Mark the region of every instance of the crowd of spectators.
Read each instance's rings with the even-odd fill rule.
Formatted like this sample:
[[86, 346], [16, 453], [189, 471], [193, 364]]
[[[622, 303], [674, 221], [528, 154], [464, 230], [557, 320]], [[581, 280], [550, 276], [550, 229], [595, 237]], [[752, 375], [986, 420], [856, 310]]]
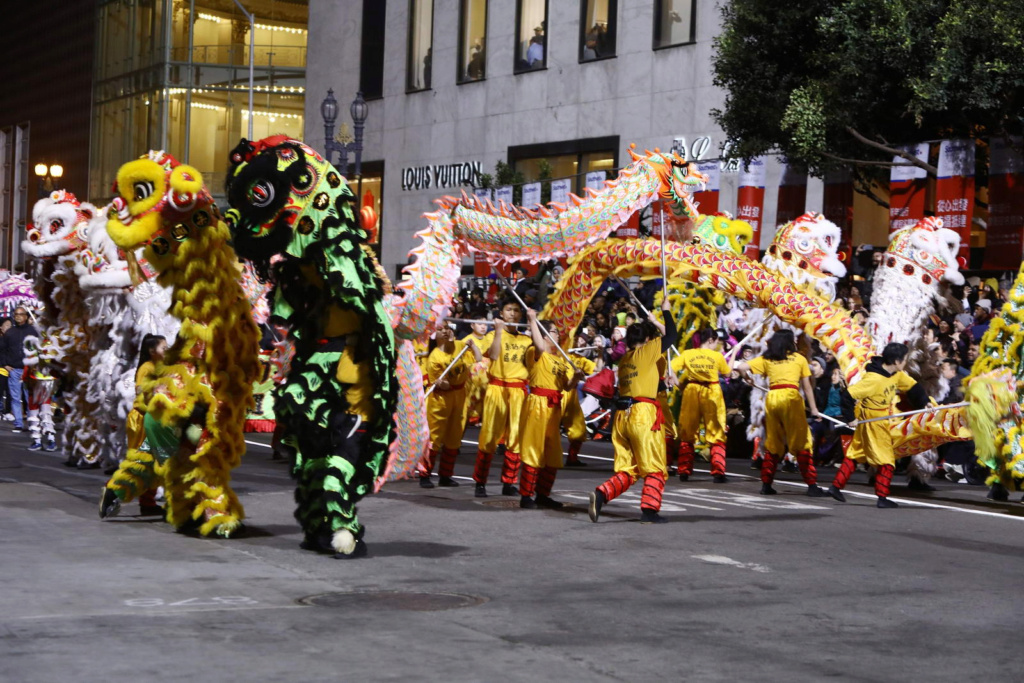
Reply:
[[[923, 337], [941, 360], [940, 370], [951, 388], [945, 396], [934, 396], [939, 403], [952, 404], [963, 400], [961, 384], [978, 356], [979, 341], [1007, 297], [1010, 279], [968, 277], [968, 284], [950, 287], [945, 302], [929, 320]], [[629, 284], [610, 278], [599, 288], [588, 305], [574, 344], [585, 349], [583, 355], [603, 358], [605, 367], [613, 368], [625, 351], [625, 328], [644, 317], [644, 310], [656, 310], [655, 298], [662, 286], [659, 278]], [[845, 421], [852, 420], [853, 403], [845, 391], [845, 381], [835, 357], [815, 340], [805, 339], [801, 350], [809, 359], [817, 405], [823, 414]], [[835, 303], [850, 311], [852, 319], [864, 325], [869, 317], [875, 273], [881, 261], [881, 252], [866, 246], [857, 249], [848, 276], [837, 283]], [[735, 371], [722, 382], [731, 426], [728, 447], [730, 457], [749, 455], [754, 447], [746, 438], [752, 387]], [[488, 278], [466, 278], [454, 306], [453, 317], [463, 319], [490, 319], [497, 315], [497, 308], [507, 295], [495, 276]], [[529, 277], [524, 268], [514, 268], [508, 281], [528, 306], [540, 311], [563, 270], [557, 263], [549, 263]], [[744, 338], [749, 308], [747, 303], [730, 297], [717, 311], [717, 321], [727, 351]], [[841, 435], [829, 421], [811, 422], [819, 465], [836, 464], [842, 460]], [[941, 453], [954, 477], [980, 484], [979, 474], [973, 470], [973, 443], [944, 446]], [[746, 347], [737, 353], [737, 359], [750, 359], [755, 353]], [[470, 333], [468, 324], [459, 324], [458, 336]]]

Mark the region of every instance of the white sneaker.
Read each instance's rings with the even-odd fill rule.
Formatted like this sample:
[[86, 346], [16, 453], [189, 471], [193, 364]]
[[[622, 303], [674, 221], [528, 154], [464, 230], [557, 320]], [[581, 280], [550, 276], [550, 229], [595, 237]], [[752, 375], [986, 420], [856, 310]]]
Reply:
[[13, 422], [15, 419], [14, 415], [10, 413], [7, 413], [3, 415], [2, 420], [8, 422]]

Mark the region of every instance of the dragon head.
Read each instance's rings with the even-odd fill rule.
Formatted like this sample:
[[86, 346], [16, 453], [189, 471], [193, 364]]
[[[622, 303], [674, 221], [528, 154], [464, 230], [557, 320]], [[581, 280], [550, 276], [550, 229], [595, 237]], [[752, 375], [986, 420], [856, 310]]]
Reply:
[[24, 250], [30, 255], [37, 258], [60, 256], [80, 249], [86, 244], [88, 223], [96, 216], [98, 210], [91, 204], [78, 201], [74, 194], [60, 189], [37, 201], [33, 209], [33, 222], [27, 231], [26, 239], [23, 243]]
[[753, 231], [752, 226], [745, 221], [734, 219], [726, 212], [713, 215], [704, 215], [695, 225], [693, 235], [695, 239], [699, 238], [702, 243], [708, 244], [719, 250], [741, 255], [752, 239]]
[[[268, 275], [271, 259], [278, 253], [300, 258], [310, 245], [325, 238], [333, 237], [349, 226], [358, 226], [354, 211], [355, 197], [342, 175], [317, 152], [303, 143], [283, 136], [277, 136], [253, 142], [243, 139], [232, 152], [226, 187], [230, 208], [225, 217], [232, 231], [235, 249], [239, 255], [253, 263], [259, 275]], [[354, 242], [366, 242], [366, 231], [357, 227], [351, 236]]]
[[180, 163], [170, 155], [162, 151], [151, 151], [145, 156], [125, 164], [119, 169], [114, 187], [115, 196], [108, 215], [107, 232], [115, 244], [126, 253], [144, 247], [145, 258], [159, 271], [173, 264], [181, 244], [190, 238], [198, 238], [202, 231], [219, 223], [219, 213], [197, 169]]
[[[665, 153], [655, 148], [655, 152], [645, 151], [645, 159], [656, 174], [659, 181], [658, 193], [661, 199], [677, 218], [682, 219], [698, 220], [698, 211], [692, 197], [694, 193], [704, 190], [709, 180], [708, 176], [700, 172], [695, 164], [687, 162], [684, 158], [672, 152]], [[629, 151], [634, 161], [644, 158], [634, 153], [632, 144]]]
[[882, 262], [883, 267], [900, 270], [907, 277], [919, 277], [924, 284], [928, 285], [944, 281], [959, 285], [964, 283], [964, 278], [958, 269], [963, 264], [957, 257], [960, 241], [960, 235], [952, 230], [944, 228], [942, 219], [934, 217], [926, 217], [914, 225], [900, 230], [893, 234]]

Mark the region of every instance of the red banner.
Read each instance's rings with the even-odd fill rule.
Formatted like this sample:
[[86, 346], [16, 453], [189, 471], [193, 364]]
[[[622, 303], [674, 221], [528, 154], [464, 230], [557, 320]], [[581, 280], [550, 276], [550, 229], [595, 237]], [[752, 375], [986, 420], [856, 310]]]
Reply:
[[[927, 191], [927, 171], [915, 166], [900, 165], [892, 167], [890, 175], [890, 234], [904, 228], [912, 226], [925, 217], [925, 203]], [[928, 161], [929, 146], [926, 142], [902, 148], [924, 162]], [[906, 160], [901, 157], [893, 157], [893, 163], [907, 164]]]
[[970, 239], [975, 190], [974, 186], [975, 142], [969, 139], [943, 140], [939, 148], [938, 176], [936, 184], [936, 216], [942, 219], [945, 227], [959, 233], [961, 237], [959, 256], [969, 258]]
[[806, 169], [792, 166], [788, 164], [782, 164], [782, 173], [778, 190], [776, 224], [780, 225], [790, 222], [805, 212], [807, 188], [807, 174]]
[[983, 267], [987, 269], [1017, 269], [1024, 255], [1024, 157], [1021, 153], [1022, 139], [1018, 137], [1007, 140], [1002, 138], [992, 139], [990, 143], [989, 202], [989, 219]]
[[754, 159], [746, 166], [741, 168], [737, 198], [737, 219], [749, 222], [753, 230], [752, 239], [745, 252], [748, 257], [755, 260], [759, 259], [760, 240], [765, 188], [765, 162], [764, 158], [759, 157]]
[[824, 181], [822, 215], [840, 228], [842, 236], [840, 241], [845, 245], [852, 245], [853, 201], [853, 184], [848, 171], [834, 171], [826, 174]]

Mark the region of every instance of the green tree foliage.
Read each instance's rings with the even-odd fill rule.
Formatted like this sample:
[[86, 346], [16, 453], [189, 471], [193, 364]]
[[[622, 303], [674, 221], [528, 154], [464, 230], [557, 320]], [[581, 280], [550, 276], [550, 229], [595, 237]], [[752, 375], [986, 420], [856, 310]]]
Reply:
[[[806, 166], [817, 176], [836, 168], [851, 168], [863, 191], [869, 180], [886, 178], [897, 146], [927, 140], [968, 137], [979, 138], [1022, 133], [1024, 110], [1024, 3], [1020, 0], [732, 0], [722, 5], [723, 29], [716, 41], [715, 83], [727, 91], [725, 107], [712, 113], [734, 145], [731, 153], [746, 159], [775, 152]], [[915, 164], [934, 174], [936, 169], [907, 155], [902, 163]]]

